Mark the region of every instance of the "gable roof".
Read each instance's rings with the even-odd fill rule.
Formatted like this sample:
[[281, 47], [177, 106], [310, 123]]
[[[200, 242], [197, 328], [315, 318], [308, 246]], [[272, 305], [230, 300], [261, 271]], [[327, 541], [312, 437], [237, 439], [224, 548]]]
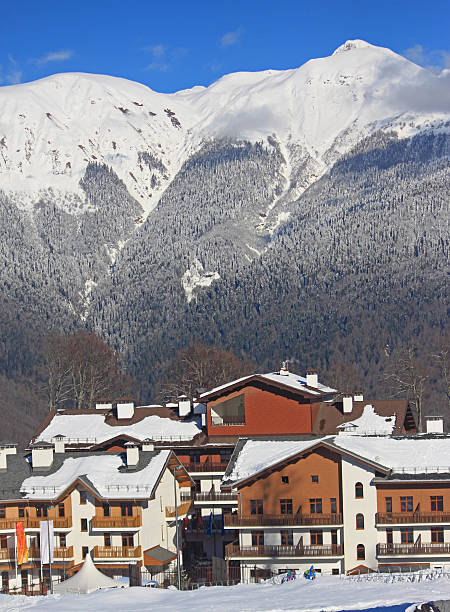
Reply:
[[255, 374], [243, 377], [214, 388], [200, 395], [202, 402], [211, 400], [240, 388], [256, 383], [269, 387], [285, 390], [306, 398], [320, 398], [334, 394], [336, 390], [321, 384], [316, 387], [311, 387], [306, 384], [306, 379], [296, 374], [289, 372], [282, 374], [279, 372], [272, 372], [264, 374]]

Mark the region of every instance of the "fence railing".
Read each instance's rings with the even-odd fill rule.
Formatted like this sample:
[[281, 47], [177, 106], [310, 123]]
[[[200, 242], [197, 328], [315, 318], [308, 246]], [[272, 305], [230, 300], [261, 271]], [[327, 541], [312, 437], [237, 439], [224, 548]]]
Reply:
[[450, 554], [450, 543], [425, 543], [421, 544], [377, 544], [377, 553], [379, 556], [402, 555], [425, 555], [446, 554]]
[[287, 546], [271, 545], [249, 546], [230, 545], [226, 546], [226, 558], [253, 557], [281, 558], [288, 557], [304, 557], [308, 558], [318, 557], [343, 556], [343, 545], [305, 546]]
[[190, 494], [182, 493], [181, 499], [186, 501], [191, 500], [198, 502], [237, 502], [238, 496], [234, 493], [224, 493], [213, 491], [208, 492], [194, 492]]
[[112, 517], [100, 517], [94, 516], [92, 520], [92, 527], [100, 529], [117, 528], [133, 528], [142, 526], [142, 521], [141, 516], [136, 516], [132, 517], [128, 516]]
[[1, 519], [0, 522], [0, 530], [10, 530], [15, 529], [18, 522], [23, 522], [25, 529], [39, 529], [41, 521], [53, 520], [54, 526], [55, 529], [60, 528], [58, 529], [70, 528], [72, 525], [72, 517], [58, 518], [55, 519], [50, 516], [46, 517], [38, 518], [23, 517], [12, 520], [8, 519], [9, 520]]
[[184, 467], [186, 468], [188, 472], [225, 472], [228, 464], [220, 462], [205, 462], [201, 463], [189, 462], [183, 462]]
[[[191, 501], [187, 501], [182, 503], [177, 506], [177, 510], [178, 516], [182, 516], [188, 512], [191, 506], [192, 502]], [[176, 511], [175, 506], [166, 506], [165, 508], [165, 512], [166, 518], [174, 518], [176, 515]]]
[[141, 546], [135, 546], [120, 547], [114, 546], [110, 547], [100, 546], [94, 546], [94, 558], [115, 558], [113, 559], [122, 558], [141, 558]]
[[342, 524], [342, 514], [319, 514], [307, 515], [303, 514], [287, 515], [270, 515], [268, 514], [239, 516], [237, 515], [225, 515], [225, 526], [230, 528], [243, 527], [281, 526], [330, 525], [338, 525]]
[[441, 523], [450, 523], [450, 513], [438, 512], [432, 513], [412, 512], [406, 513], [376, 513], [376, 524], [394, 524], [417, 523], [426, 523], [430, 524]]
[[245, 415], [238, 415], [234, 416], [230, 415], [228, 416], [220, 417], [216, 416], [212, 416], [212, 426], [234, 426], [245, 425]]

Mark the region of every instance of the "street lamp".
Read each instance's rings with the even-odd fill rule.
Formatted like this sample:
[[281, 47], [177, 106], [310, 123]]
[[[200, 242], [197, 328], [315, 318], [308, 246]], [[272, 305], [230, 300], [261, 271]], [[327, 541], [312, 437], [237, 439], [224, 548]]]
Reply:
[[178, 517], [177, 494], [177, 488], [176, 471], [184, 468], [181, 466], [176, 466], [173, 468], [174, 484], [174, 490], [175, 510], [176, 532], [176, 542], [177, 564], [177, 574], [178, 590], [181, 590], [181, 581], [180, 558], [179, 540]]

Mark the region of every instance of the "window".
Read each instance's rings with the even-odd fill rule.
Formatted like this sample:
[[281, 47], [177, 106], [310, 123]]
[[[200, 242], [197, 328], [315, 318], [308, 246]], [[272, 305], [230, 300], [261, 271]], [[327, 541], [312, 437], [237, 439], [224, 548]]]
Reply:
[[107, 547], [111, 547], [111, 534], [104, 533], [104, 546]]
[[337, 505], [336, 498], [331, 498], [330, 501], [330, 508], [331, 514], [336, 514], [337, 512]]
[[255, 499], [257, 500], [250, 500], [250, 512], [252, 515], [259, 514], [259, 515], [263, 514], [263, 500], [259, 499]]
[[357, 547], [357, 560], [365, 560], [365, 546], [362, 544], [358, 544]]
[[0, 534], [0, 548], [2, 549], [6, 549], [7, 547], [7, 536], [6, 534], [2, 534], [1, 536]]
[[0, 519], [4, 519], [6, 515], [6, 508], [4, 504], [0, 505]]
[[411, 496], [401, 496], [400, 499], [401, 512], [412, 512], [413, 510], [413, 497]]
[[125, 517], [126, 516], [132, 516], [133, 512], [132, 503], [130, 502], [122, 502], [121, 505], [121, 515]]
[[392, 497], [385, 497], [386, 513], [392, 513]]
[[386, 543], [390, 545], [393, 544], [393, 532], [392, 528], [388, 528], [387, 530], [386, 528]]
[[401, 531], [401, 543], [409, 543], [407, 544], [413, 543], [413, 529], [411, 528], [402, 528]]
[[281, 477], [281, 482], [284, 484], [289, 484], [289, 477], [284, 475], [282, 476]]
[[9, 572], [7, 571], [2, 571], [2, 591], [8, 591], [9, 587]]
[[355, 485], [355, 498], [360, 499], [362, 499], [364, 496], [363, 485], [361, 482], [357, 482]]
[[83, 546], [82, 549], [82, 557], [84, 560], [87, 556], [89, 552], [89, 547], [87, 546]]
[[87, 502], [87, 492], [83, 490], [80, 490], [80, 504], [86, 504]]
[[252, 541], [252, 546], [263, 546], [264, 544], [264, 532], [262, 531], [252, 531], [251, 535]]
[[431, 530], [431, 542], [434, 543], [443, 543], [444, 541], [444, 532], [443, 528], [437, 527], [433, 527]]
[[122, 547], [130, 547], [134, 546], [134, 538], [133, 534], [122, 534]]
[[310, 513], [313, 514], [322, 514], [322, 499], [320, 498], [313, 498], [309, 500], [310, 502]]
[[291, 530], [283, 530], [285, 531], [281, 531], [281, 545], [287, 545], [292, 546], [293, 544], [293, 531]]
[[21, 581], [22, 589], [26, 591], [28, 587], [28, 571], [26, 570], [21, 570]]
[[332, 575], [339, 575], [339, 569], [337, 568], [332, 568]]
[[360, 530], [364, 529], [364, 515], [360, 513], [359, 512], [356, 516], [356, 529]]
[[58, 506], [58, 515], [60, 518], [64, 518], [65, 516], [65, 508], [64, 503], [59, 503]]
[[48, 507], [46, 506], [37, 505], [36, 508], [36, 516], [39, 518], [47, 518], [48, 514]]
[[23, 506], [19, 506], [18, 509], [18, 514], [19, 518], [24, 518], [25, 516], [25, 507]]
[[336, 545], [338, 544], [338, 540], [337, 531], [338, 530], [334, 529], [332, 530], [331, 531], [331, 543], [332, 545]]
[[287, 514], [293, 514], [292, 499], [280, 499], [280, 511], [282, 515]]
[[238, 425], [245, 424], [245, 398], [244, 394], [241, 394], [232, 398], [225, 400], [214, 406], [214, 410], [218, 416], [212, 416], [212, 425]]
[[431, 511], [443, 511], [443, 496], [432, 496], [430, 497], [431, 503]]
[[88, 522], [87, 518], [82, 518], [81, 521], [81, 530], [82, 532], [86, 532], [88, 529]]
[[59, 534], [59, 541], [60, 547], [66, 547], [66, 535], [64, 534]]
[[312, 483], [318, 483], [319, 481], [319, 476], [317, 475], [311, 475], [311, 479]]
[[110, 515], [110, 507], [109, 503], [103, 503], [103, 513], [104, 517], [109, 517]]
[[319, 530], [314, 530], [310, 531], [310, 541], [312, 546], [315, 545], [323, 545], [323, 532]]

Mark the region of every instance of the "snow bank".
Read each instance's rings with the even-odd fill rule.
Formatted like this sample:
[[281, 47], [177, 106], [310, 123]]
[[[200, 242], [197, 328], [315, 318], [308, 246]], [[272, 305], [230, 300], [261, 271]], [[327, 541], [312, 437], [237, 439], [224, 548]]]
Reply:
[[349, 421], [338, 426], [338, 429], [342, 431], [342, 435], [362, 435], [366, 434], [389, 435], [393, 433], [396, 421], [396, 415], [390, 416], [381, 416], [375, 412], [374, 408], [370, 403], [364, 407], [361, 417], [352, 421]]

